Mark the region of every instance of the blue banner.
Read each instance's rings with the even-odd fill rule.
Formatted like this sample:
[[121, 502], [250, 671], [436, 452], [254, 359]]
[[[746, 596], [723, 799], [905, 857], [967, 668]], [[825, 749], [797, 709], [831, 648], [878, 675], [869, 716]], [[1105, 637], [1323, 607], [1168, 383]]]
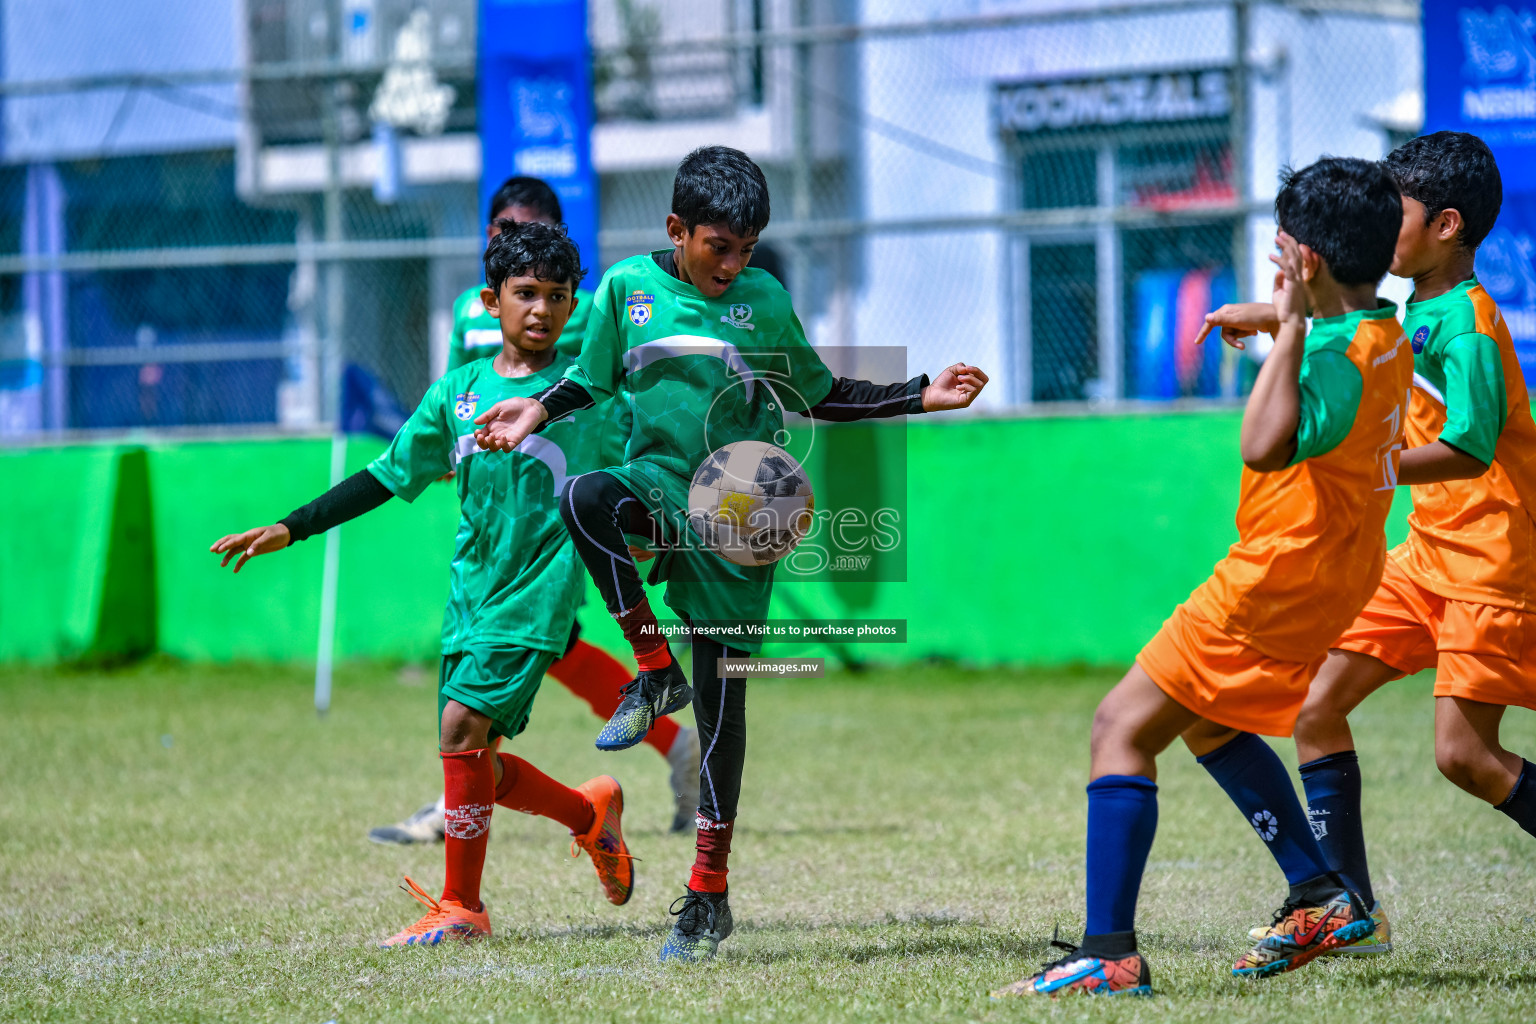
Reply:
[[1424, 9], [1426, 131], [1455, 130], [1476, 134], [1487, 142], [1498, 160], [1505, 194], [1498, 222], [1477, 253], [1476, 270], [1480, 281], [1498, 304], [1511, 332], [1527, 381], [1536, 381], [1536, 0], [1517, 0], [1513, 4], [1472, 0], [1424, 0]]
[[597, 271], [597, 181], [592, 167], [590, 142], [593, 112], [586, 0], [480, 0], [478, 38], [478, 118], [482, 152], [481, 205], [482, 213], [497, 187], [511, 174], [533, 176], [547, 181], [559, 197], [570, 236], [579, 245], [584, 265]]
[[1447, 129], [1472, 133], [1484, 139], [1495, 152], [1501, 169], [1506, 193], [1536, 191], [1536, 0], [1502, 3], [1492, 0], [1423, 0], [1426, 132]]

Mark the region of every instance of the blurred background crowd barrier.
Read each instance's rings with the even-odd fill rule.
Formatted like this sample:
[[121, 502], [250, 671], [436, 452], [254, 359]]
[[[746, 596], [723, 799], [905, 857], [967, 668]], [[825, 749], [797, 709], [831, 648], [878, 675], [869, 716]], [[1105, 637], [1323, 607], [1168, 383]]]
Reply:
[[[1223, 347], [1191, 345], [1201, 314], [1228, 298], [1268, 294], [1272, 200], [1280, 168], [1328, 153], [1376, 158], [1424, 126], [1421, 10], [1406, 0], [1167, 0], [1049, 5], [1029, 0], [593, 0], [585, 6], [587, 82], [573, 92], [556, 77], [504, 81], [480, 74], [488, 17], [503, 45], [546, 45], [519, 36], [518, 21], [544, 5], [512, 0], [368, 0], [0, 0], [0, 444], [133, 429], [329, 433], [333, 425], [389, 433], [445, 366], [453, 298], [479, 280], [486, 182], [516, 172], [595, 182], [595, 194], [565, 197], [593, 274], [630, 254], [662, 246], [675, 164], [696, 144], [733, 144], [763, 163], [773, 191], [774, 218], [764, 237], [815, 344], [906, 346], [913, 374], [964, 358], [994, 370], [987, 408], [1111, 410], [1139, 402], [1238, 400], [1252, 381], [1254, 362]], [[1497, 74], [1536, 75], [1528, 12], [1495, 7], [1490, 31], [1452, 21]], [[1493, 238], [1505, 292], [1536, 308], [1528, 235]], [[485, 110], [506, 104], [525, 144], [510, 155]]]

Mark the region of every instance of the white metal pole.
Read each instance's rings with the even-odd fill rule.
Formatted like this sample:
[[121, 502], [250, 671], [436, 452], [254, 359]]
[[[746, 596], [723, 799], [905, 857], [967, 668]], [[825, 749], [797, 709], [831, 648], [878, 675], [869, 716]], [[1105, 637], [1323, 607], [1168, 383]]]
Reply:
[[[328, 711], [331, 701], [335, 630], [339, 585], [340, 525], [326, 532], [325, 544], [318, 647], [314, 700], [317, 713], [323, 717]], [[331, 447], [330, 486], [334, 488], [342, 481], [345, 468], [347, 440], [345, 434], [338, 431], [333, 437]]]

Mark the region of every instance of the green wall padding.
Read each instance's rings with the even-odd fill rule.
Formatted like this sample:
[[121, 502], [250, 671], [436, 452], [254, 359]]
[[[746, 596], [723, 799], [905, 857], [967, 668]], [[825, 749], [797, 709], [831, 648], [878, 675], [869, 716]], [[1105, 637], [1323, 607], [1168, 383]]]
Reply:
[[[818, 446], [808, 461], [821, 498], [844, 500], [868, 490], [888, 505], [905, 482], [905, 583], [829, 575], [815, 582], [781, 583], [773, 614], [780, 617], [897, 618], [908, 620], [909, 644], [853, 646], [853, 656], [889, 662], [940, 656], [980, 664], [1126, 664], [1232, 543], [1241, 464], [1237, 454], [1240, 413], [1221, 411], [1070, 418], [922, 420], [818, 428]], [[163, 652], [191, 659], [312, 661], [317, 645], [324, 539], [317, 537], [252, 562], [236, 578], [207, 549], [218, 536], [277, 520], [328, 487], [331, 443], [327, 438], [156, 443], [146, 453], [94, 445], [1, 452], [0, 658], [46, 660], [99, 650], [135, 651], [152, 637]], [[342, 528], [338, 655], [429, 660], [435, 656], [457, 516], [455, 487], [436, 483], [411, 506], [397, 500]], [[622, 639], [589, 585], [583, 636], [611, 650], [623, 650]], [[377, 439], [353, 437], [348, 442], [346, 472], [358, 471], [384, 447]], [[1404, 535], [1408, 496], [1400, 490], [1387, 534], [1394, 543]], [[829, 650], [769, 645], [769, 654], [826, 654]], [[902, 558], [888, 555], [883, 570], [902, 570]], [[146, 538], [134, 514], [152, 523]]]
[[49, 661], [88, 655], [95, 640], [103, 572], [106, 562], [118, 456], [117, 447], [109, 445], [85, 445], [60, 448], [0, 449], [0, 601], [0, 660]]

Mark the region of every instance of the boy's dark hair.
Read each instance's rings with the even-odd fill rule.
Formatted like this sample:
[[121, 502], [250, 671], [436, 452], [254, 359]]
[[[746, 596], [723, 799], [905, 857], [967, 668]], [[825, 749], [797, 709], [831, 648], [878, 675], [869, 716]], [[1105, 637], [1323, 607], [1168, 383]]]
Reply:
[[563, 215], [557, 195], [547, 183], [537, 177], [515, 176], [504, 181], [492, 197], [487, 215], [487, 223], [496, 220], [501, 212], [512, 206], [529, 207], [556, 224], [563, 223]]
[[732, 233], [742, 237], [760, 234], [770, 220], [769, 191], [762, 170], [744, 152], [724, 146], [709, 146], [695, 149], [680, 164], [674, 182], [672, 213], [680, 217], [689, 233], [702, 224], [724, 223]]
[[567, 235], [564, 225], [550, 225], [539, 222], [518, 222], [503, 218], [494, 222], [501, 232], [488, 243], [484, 256], [485, 278], [488, 286], [499, 295], [503, 283], [510, 277], [533, 276], [542, 281], [569, 282], [575, 288], [587, 274], [581, 265], [578, 247]]
[[1377, 284], [1390, 268], [1402, 220], [1400, 191], [1383, 163], [1354, 158], [1324, 157], [1300, 170], [1284, 169], [1274, 205], [1279, 228], [1317, 253], [1325, 262], [1334, 279], [1344, 285]]
[[1385, 159], [1385, 164], [1403, 194], [1424, 204], [1427, 223], [1446, 209], [1456, 209], [1461, 215], [1463, 224], [1457, 240], [1467, 251], [1475, 251], [1493, 228], [1501, 207], [1502, 197], [1501, 176], [1494, 157], [1488, 146], [1477, 136], [1462, 132], [1441, 131], [1412, 139], [1391, 152]]

